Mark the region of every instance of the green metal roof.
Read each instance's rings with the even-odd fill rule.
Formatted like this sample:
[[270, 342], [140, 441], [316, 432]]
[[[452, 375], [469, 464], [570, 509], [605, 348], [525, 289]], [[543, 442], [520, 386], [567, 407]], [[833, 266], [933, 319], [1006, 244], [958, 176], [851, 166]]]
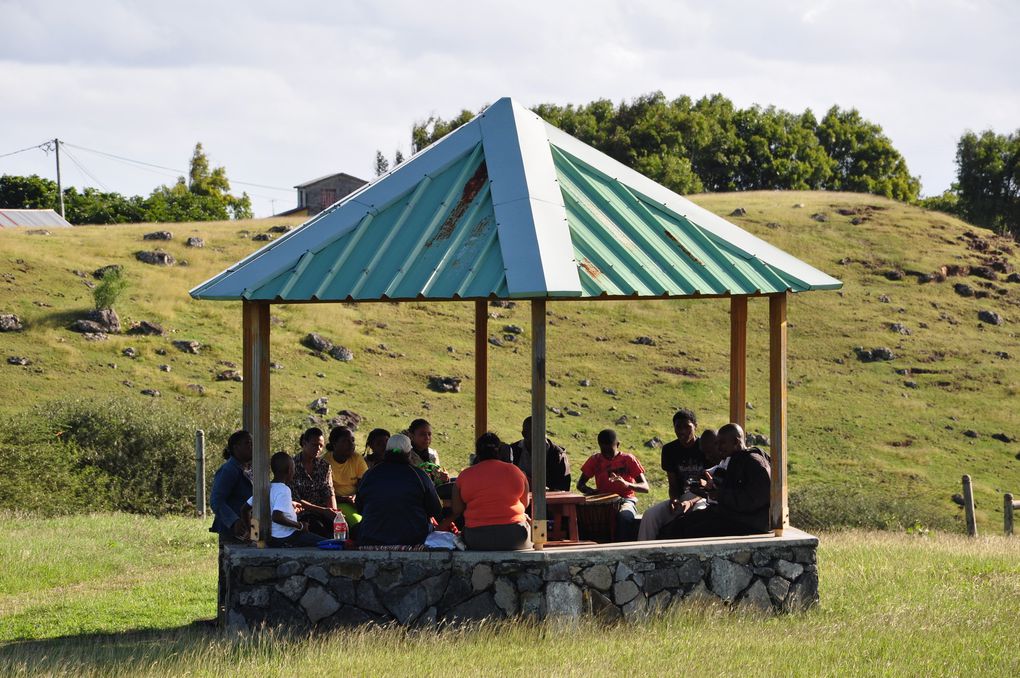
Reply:
[[[411, 190], [380, 210], [367, 213], [355, 228], [306, 251], [292, 268], [267, 279], [249, 291], [245, 298], [256, 300], [358, 299], [412, 299], [420, 296], [440, 298], [506, 296], [507, 292], [487, 174], [480, 143], [441, 172], [426, 177]], [[429, 222], [423, 224], [415, 215], [430, 214]]]
[[296, 229], [192, 290], [194, 298], [284, 301], [343, 301], [486, 298], [740, 295], [839, 288], [842, 283], [694, 204], [557, 129], [508, 99], [502, 99], [470, 122]]
[[639, 193], [554, 146], [552, 153], [567, 212], [571, 238], [585, 296], [676, 296], [771, 293], [789, 290], [797, 292], [809, 289], [803, 283], [756, 258], [748, 259], [692, 222], [663, 206], [650, 201]]

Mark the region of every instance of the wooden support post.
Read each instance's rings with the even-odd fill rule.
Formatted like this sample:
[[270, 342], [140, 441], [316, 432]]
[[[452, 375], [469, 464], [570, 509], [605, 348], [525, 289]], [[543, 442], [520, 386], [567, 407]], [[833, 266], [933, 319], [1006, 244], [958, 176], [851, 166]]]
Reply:
[[487, 329], [488, 313], [486, 300], [475, 300], [475, 439], [479, 437], [488, 430], [487, 415], [487, 383], [488, 371], [487, 366], [488, 350]]
[[1007, 537], [1013, 535], [1014, 529], [1014, 511], [1015, 505], [1012, 493], [1006, 493], [1004, 496], [1004, 533]]
[[977, 537], [977, 530], [973, 492], [971, 477], [966, 474], [962, 476], [962, 481], [966, 527], [968, 536]]
[[545, 491], [546, 479], [546, 299], [533, 299], [531, 303], [532, 329], [532, 442], [531, 447], [532, 489], [532, 510], [533, 516], [532, 541], [536, 550], [542, 550], [547, 539], [547, 511]]
[[783, 531], [788, 525], [787, 448], [787, 293], [770, 295], [770, 416], [771, 472], [770, 526], [777, 536], [781, 536]]
[[269, 505], [269, 393], [269, 351], [270, 337], [269, 306], [268, 302], [257, 302], [243, 301], [243, 427], [252, 434], [253, 446], [252, 473], [253, 477], [253, 502], [251, 538], [262, 548], [266, 546], [270, 534], [271, 520]]
[[730, 361], [730, 422], [739, 424], [743, 428], [746, 422], [746, 338], [747, 316], [747, 296], [736, 296], [731, 298], [730, 318], [731, 322]]
[[196, 515], [200, 517], [204, 517], [206, 513], [205, 447], [205, 435], [203, 430], [196, 430], [195, 441], [196, 485]]

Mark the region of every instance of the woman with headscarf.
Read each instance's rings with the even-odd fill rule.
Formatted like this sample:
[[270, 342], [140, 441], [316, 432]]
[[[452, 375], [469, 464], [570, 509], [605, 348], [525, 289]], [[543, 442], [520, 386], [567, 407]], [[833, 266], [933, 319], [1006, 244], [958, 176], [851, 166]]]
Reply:
[[429, 533], [431, 519], [440, 517], [442, 507], [433, 484], [425, 473], [410, 463], [411, 442], [407, 436], [399, 434], [389, 438], [383, 462], [366, 472], [356, 494], [355, 505], [362, 517], [357, 541], [361, 545], [422, 545]]

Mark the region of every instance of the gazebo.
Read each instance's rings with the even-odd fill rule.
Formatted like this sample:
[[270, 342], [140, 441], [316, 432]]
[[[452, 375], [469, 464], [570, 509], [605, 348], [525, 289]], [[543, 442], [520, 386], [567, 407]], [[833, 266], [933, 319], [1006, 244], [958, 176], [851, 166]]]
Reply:
[[390, 301], [473, 301], [475, 306], [475, 430], [478, 435], [487, 430], [487, 303], [497, 299], [529, 300], [532, 323], [533, 540], [537, 550], [546, 542], [545, 462], [546, 414], [546, 308], [558, 300], [647, 299], [730, 299], [730, 420], [743, 425], [745, 416], [747, 299], [767, 297], [770, 311], [770, 432], [772, 469], [771, 526], [776, 537], [787, 528], [787, 301], [789, 293], [840, 288], [841, 282], [722, 219], [554, 127], [506, 97], [441, 140], [292, 231], [190, 291], [194, 299], [243, 301], [243, 425], [254, 435], [254, 537], [263, 547], [271, 525], [268, 507], [270, 310], [272, 304]]

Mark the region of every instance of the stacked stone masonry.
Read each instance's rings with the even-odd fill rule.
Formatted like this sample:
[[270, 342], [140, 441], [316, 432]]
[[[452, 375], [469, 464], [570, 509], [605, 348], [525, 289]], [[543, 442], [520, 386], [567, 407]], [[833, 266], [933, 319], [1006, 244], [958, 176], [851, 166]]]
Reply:
[[708, 601], [768, 612], [803, 611], [818, 601], [817, 539], [798, 530], [793, 536], [678, 542], [536, 552], [341, 552], [312, 549], [261, 549], [228, 546], [224, 559], [227, 570], [227, 626], [239, 630], [278, 625], [297, 630], [325, 629], [369, 623], [418, 625], [520, 616], [536, 618], [595, 616], [610, 620], [658, 613], [684, 601]]

